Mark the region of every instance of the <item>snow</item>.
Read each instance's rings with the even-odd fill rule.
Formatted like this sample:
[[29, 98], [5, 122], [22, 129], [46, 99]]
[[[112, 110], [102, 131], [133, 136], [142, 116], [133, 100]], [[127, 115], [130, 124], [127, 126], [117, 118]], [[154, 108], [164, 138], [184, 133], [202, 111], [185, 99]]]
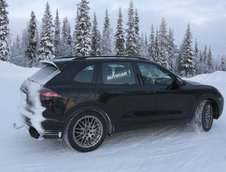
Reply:
[[[39, 141], [30, 137], [26, 128], [18, 130], [13, 129], [12, 124], [19, 119], [17, 107], [19, 103], [19, 88], [23, 81], [37, 70], [37, 68], [23, 68], [4, 62], [0, 62], [0, 103], [1, 114], [0, 127], [0, 171], [56, 171], [125, 171], [146, 171], [163, 172], [161, 171], [173, 172], [177, 171], [182, 172], [194, 171], [199, 172], [214, 172], [212, 171], [222, 172], [226, 170], [226, 112], [224, 111], [220, 119], [215, 121], [212, 130], [206, 133], [192, 130], [188, 127], [171, 125], [172, 126], [150, 128], [133, 131], [128, 131], [115, 134], [111, 137], [107, 137], [102, 145], [97, 150], [87, 153], [81, 153], [73, 151], [63, 142], [56, 140], [45, 140]], [[226, 72], [216, 72], [211, 74], [202, 74], [188, 80], [196, 81], [215, 86], [220, 90], [224, 97], [226, 97]]]

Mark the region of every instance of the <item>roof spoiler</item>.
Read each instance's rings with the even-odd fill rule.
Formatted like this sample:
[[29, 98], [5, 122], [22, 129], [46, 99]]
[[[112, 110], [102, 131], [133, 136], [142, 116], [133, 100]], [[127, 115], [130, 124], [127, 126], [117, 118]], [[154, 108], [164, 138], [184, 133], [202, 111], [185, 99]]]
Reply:
[[48, 60], [42, 60], [39, 62], [43, 65], [52, 65], [59, 69], [61, 71], [66, 67], [68, 66], [66, 64], [61, 62], [61, 63]]

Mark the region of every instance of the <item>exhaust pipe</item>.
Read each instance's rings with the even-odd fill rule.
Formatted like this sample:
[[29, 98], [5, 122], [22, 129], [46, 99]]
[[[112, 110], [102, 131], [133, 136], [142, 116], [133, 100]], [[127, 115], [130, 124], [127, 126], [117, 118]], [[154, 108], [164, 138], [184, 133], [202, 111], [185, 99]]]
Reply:
[[36, 139], [39, 139], [40, 137], [40, 135], [36, 129], [32, 127], [31, 128], [30, 126], [29, 131], [30, 136]]

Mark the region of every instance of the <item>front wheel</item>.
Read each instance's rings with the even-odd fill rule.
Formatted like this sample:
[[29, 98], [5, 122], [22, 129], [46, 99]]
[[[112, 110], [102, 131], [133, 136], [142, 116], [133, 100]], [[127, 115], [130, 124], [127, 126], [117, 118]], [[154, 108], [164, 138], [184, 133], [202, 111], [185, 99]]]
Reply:
[[211, 129], [213, 122], [213, 107], [212, 103], [208, 100], [204, 100], [202, 101], [201, 101], [197, 107], [196, 111], [195, 112], [193, 120], [193, 124], [199, 128], [204, 131], [209, 131]]
[[106, 135], [106, 125], [104, 120], [102, 116], [97, 113], [91, 111], [87, 111], [76, 115], [69, 122], [66, 128], [65, 137], [64, 137], [67, 144], [74, 149], [81, 152], [88, 152], [93, 150], [100, 146], [104, 140], [104, 139]]

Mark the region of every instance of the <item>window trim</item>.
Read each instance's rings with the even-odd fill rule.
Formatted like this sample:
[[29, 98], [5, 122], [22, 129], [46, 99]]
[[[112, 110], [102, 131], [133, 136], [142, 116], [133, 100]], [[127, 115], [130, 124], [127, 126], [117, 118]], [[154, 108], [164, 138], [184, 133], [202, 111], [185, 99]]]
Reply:
[[[100, 62], [98, 73], [97, 79], [97, 83], [98, 85], [109, 86], [116, 86], [114, 87], [121, 86], [119, 87], [124, 86], [135, 86], [140, 85], [138, 81], [137, 74], [137, 73], [134, 62], [130, 61], [102, 61], [104, 62]], [[127, 63], [131, 64], [131, 66], [133, 71], [134, 81], [135, 79], [135, 84], [130, 85], [124, 84], [104, 84], [103, 81], [102, 73], [103, 69], [103, 64], [106, 63]]]
[[[86, 64], [84, 65], [78, 70], [73, 74], [71, 79], [73, 83], [80, 84], [84, 84], [95, 85], [97, 82], [97, 76], [99, 64], [97, 63], [89, 63], [91, 64]], [[90, 83], [88, 82], [79, 82], [74, 80], [74, 77], [80, 72], [86, 68], [90, 66], [94, 66], [94, 70], [91, 82]]]

